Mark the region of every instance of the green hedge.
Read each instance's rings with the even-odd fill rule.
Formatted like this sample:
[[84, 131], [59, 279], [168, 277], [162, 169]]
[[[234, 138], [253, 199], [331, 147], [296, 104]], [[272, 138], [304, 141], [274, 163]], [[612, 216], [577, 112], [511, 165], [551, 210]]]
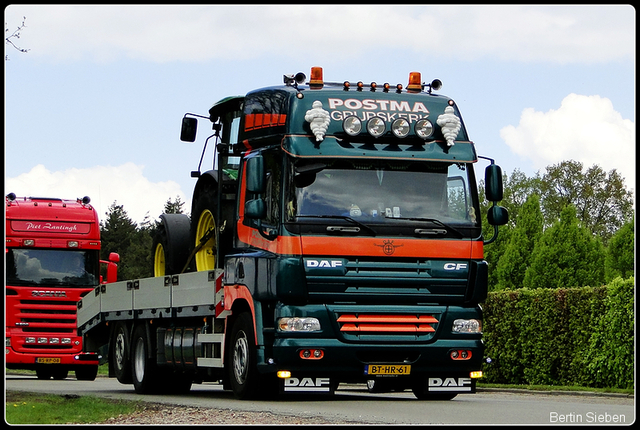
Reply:
[[625, 279], [617, 278], [607, 286], [563, 289], [523, 289], [490, 293], [484, 305], [484, 338], [487, 356], [493, 361], [485, 365], [483, 382], [494, 383], [536, 385], [576, 385], [590, 387], [633, 388], [634, 350], [634, 278]]

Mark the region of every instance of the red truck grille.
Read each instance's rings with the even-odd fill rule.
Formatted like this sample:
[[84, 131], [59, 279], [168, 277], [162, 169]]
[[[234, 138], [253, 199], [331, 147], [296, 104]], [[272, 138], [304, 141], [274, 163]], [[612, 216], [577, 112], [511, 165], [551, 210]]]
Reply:
[[[77, 301], [84, 294], [83, 290], [69, 290], [65, 292], [66, 297], [33, 297], [32, 290], [7, 288], [6, 309], [7, 330], [11, 337], [11, 347], [15, 352], [25, 354], [69, 354], [77, 352], [81, 349], [81, 340], [77, 335], [76, 323], [77, 317]], [[51, 290], [52, 295], [59, 290]]]
[[336, 319], [341, 336], [348, 341], [384, 342], [388, 343], [401, 342], [428, 341], [434, 337], [439, 323], [440, 314], [400, 314], [360, 313], [348, 312], [336, 312]]
[[50, 333], [65, 333], [74, 334], [76, 327], [76, 302], [72, 301], [48, 300], [20, 300], [16, 306], [16, 318], [18, 322], [16, 325], [22, 328], [22, 332], [27, 333], [43, 332]]
[[434, 326], [438, 323], [437, 319], [429, 315], [364, 315], [346, 314], [338, 317], [338, 322], [340, 325], [340, 331], [345, 332], [380, 333], [422, 333], [435, 332]]

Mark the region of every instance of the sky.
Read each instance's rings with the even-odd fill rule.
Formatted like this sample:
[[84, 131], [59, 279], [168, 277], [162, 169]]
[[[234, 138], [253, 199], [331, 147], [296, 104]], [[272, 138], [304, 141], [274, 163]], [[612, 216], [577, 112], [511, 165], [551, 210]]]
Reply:
[[[71, 198], [89, 196], [103, 220], [111, 204], [121, 205], [135, 223], [157, 219], [167, 201], [180, 197], [188, 214], [195, 180], [189, 174], [197, 169], [205, 139], [211, 130], [208, 121], [200, 121], [196, 143], [180, 142], [180, 122], [186, 112], [206, 115], [215, 101], [263, 87], [282, 84], [282, 75], [303, 72], [309, 77], [311, 66], [323, 66], [325, 81], [400, 82], [406, 87], [410, 71], [419, 71], [427, 83], [438, 77], [444, 84], [439, 92], [455, 100], [478, 154], [493, 158], [509, 176], [516, 168], [530, 177], [552, 165], [568, 160], [580, 161], [586, 169], [596, 164], [608, 172], [615, 169], [635, 195], [635, 70], [636, 10], [630, 5], [495, 5], [491, 6], [449, 5], [337, 5], [315, 6], [280, 5], [142, 6], [114, 5], [15, 5], [4, 8], [5, 38], [24, 22], [19, 39], [11, 39], [24, 53], [5, 43], [4, 95], [5, 109], [5, 195]], [[212, 150], [205, 154], [202, 171], [212, 167]]]

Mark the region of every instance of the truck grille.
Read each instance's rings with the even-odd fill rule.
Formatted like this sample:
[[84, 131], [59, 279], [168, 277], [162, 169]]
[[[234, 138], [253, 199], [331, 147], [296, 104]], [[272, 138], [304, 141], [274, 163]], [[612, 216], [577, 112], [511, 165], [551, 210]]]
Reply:
[[16, 307], [17, 312], [16, 317], [24, 333], [65, 333], [74, 334], [76, 327], [76, 302], [70, 301], [48, 300], [20, 300]]
[[428, 333], [435, 332], [434, 325], [438, 323], [438, 320], [432, 316], [400, 315], [345, 315], [337, 317], [341, 332], [358, 333]]
[[358, 341], [394, 343], [403, 342], [428, 341], [434, 337], [439, 323], [440, 314], [405, 314], [357, 313], [345, 311], [347, 312], [334, 312], [341, 336], [347, 341]]
[[[77, 301], [91, 290], [81, 289], [69, 289], [63, 292], [57, 289], [45, 290], [35, 290], [31, 288], [6, 287], [6, 315], [7, 329], [11, 336], [11, 346], [16, 352], [26, 354], [70, 354], [81, 350], [81, 340], [77, 335]], [[40, 297], [44, 294], [50, 294], [50, 297]], [[64, 296], [56, 297], [57, 293]], [[34, 291], [40, 296], [38, 298]]]
[[408, 259], [397, 259], [365, 257], [344, 259], [339, 260], [339, 267], [323, 269], [309, 267], [310, 258], [305, 265], [307, 288], [310, 301], [314, 302], [337, 303], [341, 302], [350, 303], [379, 302], [403, 304], [460, 303], [465, 300], [469, 284], [469, 270], [454, 271], [445, 269], [447, 262], [442, 260]]

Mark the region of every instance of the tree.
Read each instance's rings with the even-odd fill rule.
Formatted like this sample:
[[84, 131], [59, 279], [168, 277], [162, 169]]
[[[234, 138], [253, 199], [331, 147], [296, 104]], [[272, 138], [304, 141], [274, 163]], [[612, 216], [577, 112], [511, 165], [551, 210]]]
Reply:
[[534, 248], [531, 258], [531, 264], [525, 273], [524, 282], [525, 288], [567, 288], [589, 286], [601, 286], [604, 282], [604, 249], [600, 240], [596, 238], [584, 227], [579, 225], [576, 215], [576, 208], [572, 205], [567, 205], [560, 214], [560, 219], [543, 233]]
[[[498, 240], [489, 245], [484, 248], [484, 258], [489, 264], [489, 268], [488, 281], [490, 289], [500, 283], [497, 277], [497, 266], [501, 258], [504, 254], [511, 239], [512, 232], [515, 227], [520, 211], [528, 197], [533, 194], [539, 194], [539, 177], [528, 178], [520, 169], [515, 169], [510, 176], [503, 175], [503, 186], [504, 188], [503, 199], [499, 204], [505, 208], [509, 214], [509, 222], [507, 225], [500, 227], [499, 232]], [[480, 194], [480, 204], [482, 215], [487, 213], [492, 203], [486, 200], [483, 191]], [[492, 237], [494, 228], [489, 225], [485, 215], [482, 218], [484, 237]], [[484, 181], [480, 181], [480, 188], [484, 190]]]
[[[27, 53], [30, 49], [25, 49], [20, 47], [16, 45], [15, 40], [20, 39], [22, 30], [26, 27], [25, 22], [27, 17], [23, 17], [23, 20], [20, 26], [18, 26], [16, 30], [9, 34], [9, 30], [7, 27], [7, 23], [5, 23], [5, 44], [10, 45], [18, 51], [23, 53]], [[5, 60], [7, 61], [9, 60], [9, 56], [5, 54]]]
[[531, 194], [526, 200], [519, 213], [516, 225], [511, 234], [507, 245], [504, 252], [498, 262], [496, 269], [497, 284], [496, 289], [513, 289], [522, 288], [526, 271], [531, 263], [531, 257], [535, 246], [542, 234], [543, 230], [543, 219], [540, 207], [540, 201], [537, 194]]
[[164, 213], [175, 214], [180, 214], [184, 213], [182, 208], [185, 204], [186, 203], [181, 201], [180, 196], [176, 196], [175, 202], [172, 202], [171, 198], [169, 198], [165, 204], [164, 209]]
[[605, 259], [605, 277], [608, 282], [619, 276], [625, 279], [634, 276], [635, 259], [634, 258], [634, 217], [626, 223], [614, 234], [609, 242]]
[[541, 192], [541, 203], [547, 226], [557, 220], [565, 207], [571, 204], [576, 208], [577, 216], [583, 225], [596, 236], [600, 237], [605, 245], [613, 234], [632, 216], [633, 208], [633, 201], [632, 192], [626, 189], [622, 176], [614, 169], [607, 174], [601, 167], [594, 165], [584, 172], [582, 163], [570, 160], [554, 165], [548, 166], [540, 182]]
[[133, 279], [151, 276], [149, 250], [151, 246], [150, 231], [150, 223], [146, 223], [145, 228], [139, 229], [136, 223], [131, 220], [122, 205], [118, 205], [115, 201], [108, 209], [105, 220], [101, 224], [101, 236], [102, 242], [101, 251], [102, 259], [106, 260], [110, 252], [117, 252], [120, 256], [120, 262], [118, 266], [118, 280]]

